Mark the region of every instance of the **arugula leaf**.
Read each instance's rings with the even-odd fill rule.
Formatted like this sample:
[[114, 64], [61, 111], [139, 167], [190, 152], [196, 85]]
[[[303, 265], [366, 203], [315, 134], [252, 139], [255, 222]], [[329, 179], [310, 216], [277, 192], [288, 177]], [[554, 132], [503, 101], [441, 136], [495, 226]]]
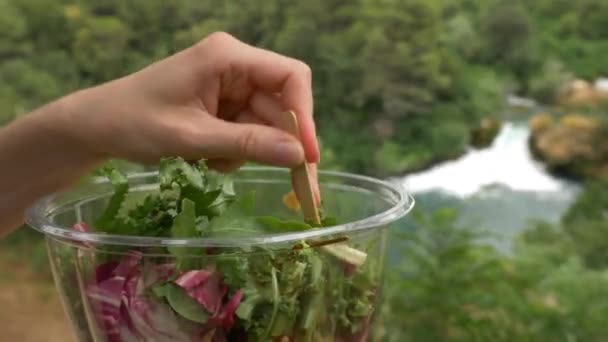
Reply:
[[243, 320], [248, 321], [252, 319], [252, 315], [254, 310], [260, 302], [262, 302], [263, 298], [255, 287], [248, 287], [243, 291], [243, 295], [245, 300], [241, 302], [236, 312], [236, 315]]
[[245, 258], [241, 255], [222, 255], [216, 259], [216, 268], [222, 271], [222, 273], [224, 282], [231, 288], [238, 289], [243, 289], [245, 298], [248, 295], [245, 289], [250, 286], [248, 278], [249, 270], [249, 264]]
[[307, 230], [313, 228], [308, 224], [302, 222], [294, 220], [283, 220], [273, 216], [262, 216], [256, 218], [256, 221], [262, 225], [263, 225], [266, 231], [272, 233], [277, 233], [295, 231], [300, 231]]
[[351, 277], [344, 277], [344, 268], [338, 265], [327, 268], [328, 274], [327, 279], [329, 280], [325, 285], [327, 289], [326, 294], [331, 300], [333, 304], [330, 309], [329, 317], [332, 319], [332, 324], [336, 325], [341, 331], [346, 331], [349, 333], [356, 333], [362, 329], [366, 317], [368, 317], [373, 313], [376, 294], [379, 285], [369, 272], [371, 267], [369, 263], [356, 269], [355, 274]]
[[172, 225], [171, 230], [171, 236], [177, 238], [186, 238], [193, 237], [197, 235], [196, 226], [195, 203], [188, 199], [184, 199], [182, 202], [181, 211], [175, 218]]
[[[274, 251], [256, 248], [254, 253], [246, 259], [248, 279], [243, 289], [243, 300], [237, 311], [237, 315], [242, 321], [249, 334], [250, 339], [254, 341], [267, 341], [269, 337], [292, 336], [295, 328], [301, 320], [301, 315], [305, 312], [303, 307], [308, 307], [308, 298], [307, 294], [317, 288], [317, 282], [322, 282], [323, 265], [317, 251], [307, 248], [295, 251], [281, 252], [275, 255]], [[317, 308], [322, 302], [322, 296], [319, 292], [320, 299], [313, 299]], [[323, 310], [315, 310], [315, 315]], [[321, 318], [315, 317], [317, 322]]]
[[218, 216], [212, 219], [209, 224], [207, 234], [210, 236], [236, 237], [234, 236], [252, 236], [264, 231], [264, 227], [258, 223], [253, 215], [255, 208], [255, 192], [252, 191], [242, 196], [228, 207], [221, 216]]
[[110, 181], [114, 188], [114, 193], [110, 199], [106, 208], [100, 217], [94, 222], [94, 228], [103, 231], [110, 231], [114, 230], [113, 224], [118, 215], [119, 212], [129, 190], [128, 178], [122, 173], [116, 169], [112, 168], [104, 168], [102, 171]]
[[317, 324], [322, 321], [322, 317], [324, 313], [322, 302], [323, 302], [323, 286], [325, 283], [322, 278], [323, 266], [322, 261], [318, 256], [314, 255], [310, 257], [309, 268], [308, 281], [311, 285], [304, 296], [302, 311], [300, 315], [300, 320], [299, 324], [301, 329], [304, 330], [305, 336], [306, 336], [305, 341], [313, 341], [314, 333]]
[[334, 217], [329, 216], [325, 216], [321, 218], [321, 223], [323, 227], [329, 227], [337, 225], [338, 223], [337, 219]]
[[250, 191], [241, 197], [237, 202], [241, 212], [244, 215], [253, 216], [255, 212], [255, 191]]
[[271, 336], [277, 336], [290, 335], [296, 323], [298, 315], [300, 312], [300, 297], [309, 284], [306, 283], [306, 274], [308, 267], [308, 259], [307, 254], [313, 251], [296, 252], [295, 258], [280, 258], [283, 262], [280, 266], [280, 270], [278, 276], [280, 294], [279, 311], [272, 327]]
[[184, 289], [172, 283], [164, 283], [166, 284], [156, 286], [152, 289], [155, 295], [160, 298], [164, 297], [174, 311], [183, 317], [191, 321], [199, 323], [206, 323], [209, 317], [203, 306], [194, 299], [190, 297]]
[[280, 295], [279, 288], [276, 271], [275, 267], [272, 267], [271, 270], [272, 297], [272, 313], [270, 319], [267, 323], [267, 329], [264, 335], [264, 338], [268, 338], [271, 334], [279, 309], [280, 299]]
[[110, 199], [106, 208], [99, 218], [95, 222], [95, 228], [102, 229], [111, 229], [114, 220], [118, 214], [129, 189], [129, 183], [127, 177], [121, 172], [112, 168], [104, 168], [103, 171], [110, 181], [110, 182], [114, 188], [114, 193]]
[[[198, 231], [196, 227], [195, 203], [188, 199], [184, 199], [182, 202], [181, 211], [175, 218], [171, 229], [171, 236], [175, 238], [190, 238], [198, 235]], [[179, 246], [171, 246], [167, 248], [176, 258], [176, 261], [178, 268], [184, 270], [194, 266], [191, 264], [200, 261], [193, 258], [187, 258], [193, 254], [202, 254], [202, 250]]]
[[216, 201], [221, 194], [221, 190], [215, 190], [207, 192], [202, 191], [191, 188], [183, 188], [180, 193], [180, 198], [184, 199], [188, 199], [195, 203], [196, 212], [196, 216], [205, 216], [209, 218], [217, 215], [210, 206]]

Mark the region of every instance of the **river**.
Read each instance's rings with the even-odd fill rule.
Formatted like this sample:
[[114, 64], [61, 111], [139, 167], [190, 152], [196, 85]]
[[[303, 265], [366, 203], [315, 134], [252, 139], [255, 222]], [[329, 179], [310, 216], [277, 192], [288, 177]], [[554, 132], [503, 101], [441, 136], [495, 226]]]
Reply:
[[533, 159], [527, 145], [529, 131], [525, 121], [511, 121], [504, 123], [499, 133], [490, 147], [483, 149], [472, 149], [458, 159], [441, 163], [430, 169], [393, 180], [400, 183], [415, 197], [417, 208], [429, 211], [435, 208], [448, 206], [459, 210], [461, 223], [478, 227], [491, 232], [496, 238], [491, 242], [499, 248], [508, 251], [512, 238], [533, 220], [541, 220], [556, 223], [574, 199], [579, 189], [578, 185], [555, 177], [547, 173], [541, 164]]

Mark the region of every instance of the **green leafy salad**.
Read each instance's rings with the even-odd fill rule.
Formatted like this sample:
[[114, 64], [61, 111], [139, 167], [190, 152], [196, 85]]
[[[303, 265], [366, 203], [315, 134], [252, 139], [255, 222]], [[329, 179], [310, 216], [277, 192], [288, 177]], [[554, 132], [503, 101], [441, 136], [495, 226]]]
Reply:
[[[345, 237], [327, 241], [300, 241], [276, 250], [261, 246], [203, 247], [198, 248], [175, 245], [168, 247], [133, 247], [119, 252], [98, 250], [85, 290], [100, 341], [366, 341], [379, 287], [376, 266], [366, 255], [374, 245], [352, 247]], [[178, 158], [161, 160], [158, 189], [146, 193], [131, 191], [127, 177], [115, 169], [106, 169], [105, 173], [115, 188], [104, 211], [95, 222], [75, 224], [73, 229], [113, 234], [184, 239], [201, 238], [229, 238], [250, 237], [323, 228], [299, 220], [268, 216], [256, 216], [256, 192], [236, 193], [230, 176], [209, 170], [203, 162], [190, 163]], [[324, 216], [322, 226], [336, 225], [336, 219]]]

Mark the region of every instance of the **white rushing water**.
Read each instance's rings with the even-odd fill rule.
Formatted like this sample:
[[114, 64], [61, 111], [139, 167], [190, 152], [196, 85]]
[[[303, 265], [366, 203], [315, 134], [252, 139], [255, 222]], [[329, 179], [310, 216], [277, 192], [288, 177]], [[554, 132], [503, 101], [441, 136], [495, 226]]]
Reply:
[[508, 253], [511, 248], [511, 242], [514, 237], [533, 222], [539, 220], [556, 224], [575, 198], [579, 190], [578, 185], [555, 177], [546, 172], [541, 164], [533, 159], [528, 147], [529, 130], [526, 123], [506, 122], [490, 147], [480, 150], [472, 149], [456, 160], [444, 162], [424, 171], [391, 180], [405, 185], [407, 191], [413, 194], [418, 208], [427, 212], [443, 207], [455, 208], [459, 214], [459, 222], [462, 226], [474, 227], [494, 233], [488, 241], [500, 250]]
[[515, 191], [543, 193], [548, 195], [564, 193], [570, 186], [568, 182], [559, 179], [550, 175], [544, 170], [542, 165], [533, 159], [528, 147], [529, 130], [525, 123], [518, 123], [506, 122], [490, 147], [480, 150], [472, 149], [459, 159], [442, 163], [430, 169], [421, 172], [408, 175], [401, 180], [408, 191], [414, 193], [433, 191], [439, 191], [463, 198], [477, 194], [486, 187], [494, 185], [501, 185]]

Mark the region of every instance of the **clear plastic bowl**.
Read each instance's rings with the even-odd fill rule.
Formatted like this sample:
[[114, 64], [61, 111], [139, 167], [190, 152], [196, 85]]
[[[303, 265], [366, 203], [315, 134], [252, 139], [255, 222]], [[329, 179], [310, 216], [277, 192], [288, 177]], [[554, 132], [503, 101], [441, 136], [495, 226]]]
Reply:
[[[45, 234], [52, 272], [65, 310], [79, 341], [280, 341], [366, 341], [380, 295], [387, 245], [388, 227], [407, 214], [414, 205], [413, 199], [397, 186], [375, 179], [351, 174], [321, 171], [319, 177], [325, 211], [338, 218], [339, 225], [291, 233], [240, 237], [183, 239], [114, 235], [76, 230], [72, 228], [78, 222], [93, 222], [102, 211], [112, 193], [112, 186], [105, 180], [98, 180], [42, 199], [27, 212], [26, 219], [30, 226]], [[179, 263], [191, 265], [188, 269], [214, 270], [224, 287], [224, 295], [205, 323], [195, 323], [178, 315], [149, 290], [155, 280], [144, 279], [143, 270], [157, 269], [154, 275], [170, 269], [174, 278], [181, 272], [175, 269], [176, 259], [167, 248], [187, 251]], [[255, 190], [259, 214], [301, 219], [300, 215], [285, 208], [281, 199], [291, 188], [289, 170], [263, 167], [247, 167], [234, 173], [235, 193]], [[132, 199], [158, 191], [158, 173], [153, 172], [129, 175]], [[367, 254], [363, 264], [356, 267], [336, 257], [327, 249], [346, 246], [363, 251]], [[249, 286], [241, 291], [236, 315], [224, 311], [239, 289], [229, 287], [234, 277], [243, 277]], [[99, 286], [110, 274], [122, 281], [118, 299], [104, 293]], [[237, 274], [222, 274], [219, 270], [243, 267]], [[109, 304], [119, 306], [119, 311], [108, 314]], [[255, 311], [247, 313], [246, 303], [255, 303]], [[132, 267], [130, 275], [123, 270], [130, 262]], [[259, 275], [260, 270], [268, 271], [266, 275]], [[254, 264], [268, 266], [255, 269]]]

